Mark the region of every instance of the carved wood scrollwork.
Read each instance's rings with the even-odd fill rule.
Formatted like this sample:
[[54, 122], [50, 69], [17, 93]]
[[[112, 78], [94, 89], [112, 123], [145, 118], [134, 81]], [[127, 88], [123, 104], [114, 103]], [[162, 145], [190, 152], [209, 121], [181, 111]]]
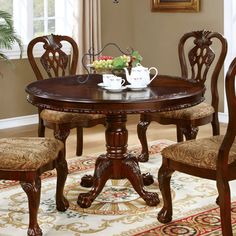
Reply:
[[49, 77], [53, 77], [63, 75], [61, 76], [65, 76], [67, 67], [68, 67], [69, 57], [66, 53], [61, 50], [62, 46], [62, 44], [61, 43], [56, 41], [55, 37], [52, 37], [52, 35], [47, 35], [49, 36], [45, 36], [45, 42], [43, 47], [46, 49], [45, 53], [41, 56], [40, 60]]
[[191, 79], [193, 79], [197, 81], [198, 82], [204, 83], [206, 79], [207, 74], [210, 67], [210, 66], [214, 60], [215, 56], [215, 54], [211, 48], [212, 41], [211, 39], [211, 35], [209, 31], [196, 31], [194, 35], [195, 39], [194, 42], [195, 46], [190, 50], [188, 55], [190, 66], [191, 64], [191, 72], [192, 74]]

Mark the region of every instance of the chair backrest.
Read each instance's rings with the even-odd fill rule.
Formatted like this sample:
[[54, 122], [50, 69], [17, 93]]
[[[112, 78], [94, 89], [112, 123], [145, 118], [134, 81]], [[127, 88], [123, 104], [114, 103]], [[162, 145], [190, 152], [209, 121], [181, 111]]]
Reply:
[[226, 168], [228, 161], [228, 154], [232, 145], [235, 140], [236, 132], [236, 93], [235, 86], [236, 66], [236, 58], [234, 58], [234, 59], [231, 63], [227, 72], [225, 83], [226, 94], [228, 106], [228, 112], [229, 120], [227, 130], [224, 138], [220, 148], [219, 154], [220, 158], [218, 158], [217, 163], [217, 168], [221, 170], [221, 171], [225, 171], [225, 175], [229, 174], [228, 173]]
[[[52, 35], [48, 35], [34, 38], [28, 45], [27, 49], [27, 53], [29, 61], [36, 76], [37, 80], [45, 79], [44, 78], [41, 68], [42, 68], [46, 71], [47, 77], [65, 76], [66, 74], [71, 75], [76, 74], [76, 70], [78, 61], [78, 47], [76, 43], [72, 38], [68, 36], [56, 35], [50, 34]], [[42, 56], [40, 57], [41, 67], [34, 55], [34, 51], [43, 50]], [[71, 45], [71, 49], [68, 53], [68, 45]]]
[[[199, 31], [195, 31], [187, 33], [183, 35], [179, 42], [178, 49], [182, 77], [192, 80], [203, 85], [204, 86], [208, 77], [211, 81], [211, 102], [212, 106], [217, 110], [214, 111], [218, 112], [218, 105], [219, 101], [217, 84], [220, 71], [223, 65], [227, 52], [227, 41], [220, 33], [203, 30]], [[209, 76], [209, 69], [211, 72]], [[217, 53], [214, 52], [217, 51]]]

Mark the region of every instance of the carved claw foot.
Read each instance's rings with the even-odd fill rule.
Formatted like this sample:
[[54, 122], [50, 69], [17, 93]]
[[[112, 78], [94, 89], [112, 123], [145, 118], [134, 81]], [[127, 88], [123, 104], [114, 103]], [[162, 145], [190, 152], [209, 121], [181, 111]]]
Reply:
[[92, 175], [85, 175], [81, 178], [81, 183], [79, 184], [83, 187], [88, 187], [88, 188], [93, 186], [94, 178]]
[[157, 206], [160, 202], [159, 198], [157, 193], [149, 192], [147, 192], [145, 198], [146, 199], [144, 199], [148, 206]]
[[143, 173], [142, 176], [143, 182], [145, 186], [148, 186], [154, 183], [154, 179], [152, 175], [149, 173]]
[[82, 208], [86, 208], [90, 207], [94, 199], [91, 197], [91, 193], [87, 192], [89, 193], [81, 193], [79, 194], [77, 202], [80, 207]]
[[166, 209], [166, 208], [163, 207], [158, 214], [157, 218], [159, 222], [163, 223], [167, 223], [171, 221], [172, 220], [172, 216], [170, 215]]
[[37, 225], [33, 228], [29, 228], [27, 232], [27, 235], [30, 236], [42, 236], [42, 234], [43, 236], [42, 231], [38, 225]]
[[57, 200], [56, 205], [57, 210], [62, 212], [66, 211], [69, 207], [69, 203], [67, 199], [63, 196], [63, 198], [59, 200]]
[[141, 153], [138, 157], [138, 161], [141, 162], [148, 162], [149, 159], [148, 154], [144, 153]]

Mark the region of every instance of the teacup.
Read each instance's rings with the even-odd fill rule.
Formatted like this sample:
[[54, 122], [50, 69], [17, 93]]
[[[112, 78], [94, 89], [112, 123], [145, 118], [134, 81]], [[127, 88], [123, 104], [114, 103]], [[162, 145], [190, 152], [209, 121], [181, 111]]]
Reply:
[[125, 82], [125, 80], [121, 77], [116, 76], [112, 75], [114, 76], [109, 77], [109, 86], [107, 86], [107, 88], [112, 89], [118, 89], [122, 87], [122, 86]]
[[103, 74], [103, 84], [105, 87], [109, 87], [110, 85], [110, 78], [113, 78], [115, 76], [112, 74]]

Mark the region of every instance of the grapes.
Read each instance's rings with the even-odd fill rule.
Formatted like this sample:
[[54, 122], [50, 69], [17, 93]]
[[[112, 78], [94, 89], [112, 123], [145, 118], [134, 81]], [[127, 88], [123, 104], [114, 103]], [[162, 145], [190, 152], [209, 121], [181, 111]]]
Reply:
[[112, 60], [114, 58], [111, 56], [102, 56], [98, 57], [98, 60]]
[[112, 64], [113, 60], [109, 59], [107, 60], [96, 60], [92, 63], [92, 67], [93, 66], [95, 70], [98, 69], [111, 69], [113, 68]]
[[112, 70], [113, 69], [121, 69], [128, 66], [131, 58], [129, 58], [131, 57], [126, 55], [122, 55], [113, 59], [113, 57], [111, 56], [100, 56], [97, 61], [96, 59], [92, 64], [92, 66], [95, 70], [108, 69]]

